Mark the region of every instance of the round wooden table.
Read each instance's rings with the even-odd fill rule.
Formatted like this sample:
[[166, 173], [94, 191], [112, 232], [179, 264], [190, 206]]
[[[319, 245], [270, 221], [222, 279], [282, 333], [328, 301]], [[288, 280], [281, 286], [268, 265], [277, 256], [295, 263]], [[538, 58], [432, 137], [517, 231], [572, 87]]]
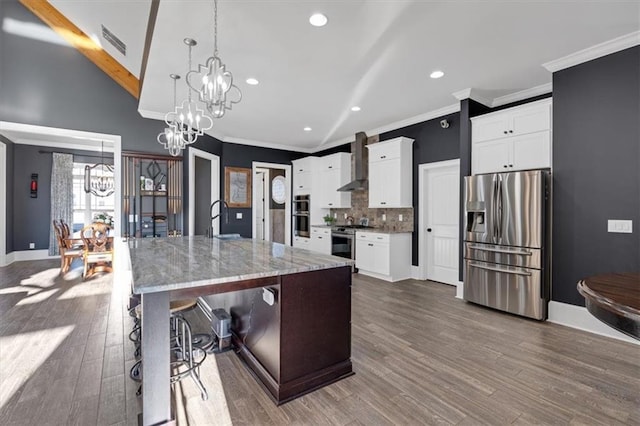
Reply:
[[579, 292], [585, 298], [587, 310], [597, 318], [608, 325], [640, 341], [640, 273], [617, 273], [590, 277], [579, 281], [577, 287]]

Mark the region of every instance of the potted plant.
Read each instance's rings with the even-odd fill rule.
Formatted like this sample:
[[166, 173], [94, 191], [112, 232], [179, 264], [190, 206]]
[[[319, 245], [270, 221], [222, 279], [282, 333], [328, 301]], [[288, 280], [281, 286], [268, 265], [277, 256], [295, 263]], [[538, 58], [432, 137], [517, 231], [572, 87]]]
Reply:
[[325, 224], [330, 226], [334, 223], [336, 219], [328, 214], [324, 216], [323, 219], [325, 223]]

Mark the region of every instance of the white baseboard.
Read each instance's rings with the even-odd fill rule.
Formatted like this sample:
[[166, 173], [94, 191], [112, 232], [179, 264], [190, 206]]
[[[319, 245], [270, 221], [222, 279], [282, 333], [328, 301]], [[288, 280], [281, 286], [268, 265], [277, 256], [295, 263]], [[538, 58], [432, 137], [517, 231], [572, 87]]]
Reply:
[[463, 299], [463, 283], [462, 281], [458, 281], [456, 288], [456, 298]]
[[548, 307], [548, 321], [558, 324], [578, 329], [600, 335], [613, 338], [638, 345], [640, 345], [640, 341], [632, 338], [618, 331], [602, 322], [588, 312], [586, 308], [581, 306], [577, 306], [560, 302], [550, 301]]
[[17, 261], [26, 261], [37, 260], [52, 259], [59, 258], [59, 256], [48, 256], [48, 249], [44, 249], [42, 250], [35, 250], [15, 251], [7, 255], [8, 258], [12, 257], [11, 261], [7, 263], [9, 264]]

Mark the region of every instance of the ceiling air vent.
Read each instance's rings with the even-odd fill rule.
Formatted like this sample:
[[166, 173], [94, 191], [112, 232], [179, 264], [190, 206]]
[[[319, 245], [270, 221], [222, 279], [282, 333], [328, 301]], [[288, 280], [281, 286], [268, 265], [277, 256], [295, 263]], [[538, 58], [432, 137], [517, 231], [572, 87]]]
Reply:
[[126, 45], [118, 38], [108, 29], [103, 25], [101, 25], [102, 29], [102, 36], [121, 53], [126, 56]]

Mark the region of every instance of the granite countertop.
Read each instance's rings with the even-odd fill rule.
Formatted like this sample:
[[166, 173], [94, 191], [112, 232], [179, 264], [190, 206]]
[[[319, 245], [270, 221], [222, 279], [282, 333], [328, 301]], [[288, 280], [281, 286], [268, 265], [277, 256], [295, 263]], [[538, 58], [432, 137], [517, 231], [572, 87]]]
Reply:
[[134, 293], [139, 294], [173, 290], [259, 278], [305, 272], [353, 265], [353, 261], [344, 258], [326, 255], [267, 241], [247, 239], [223, 240], [202, 236], [179, 237], [138, 239], [127, 241], [129, 253]]
[[[402, 230], [398, 230], [391, 226], [372, 226], [374, 227], [359, 228], [355, 228], [355, 232], [369, 232], [389, 234], [406, 233], [411, 233], [411, 231]], [[334, 227], [344, 227], [349, 225], [341, 224], [337, 224], [333, 225], [311, 225], [311, 227], [330, 229]]]

